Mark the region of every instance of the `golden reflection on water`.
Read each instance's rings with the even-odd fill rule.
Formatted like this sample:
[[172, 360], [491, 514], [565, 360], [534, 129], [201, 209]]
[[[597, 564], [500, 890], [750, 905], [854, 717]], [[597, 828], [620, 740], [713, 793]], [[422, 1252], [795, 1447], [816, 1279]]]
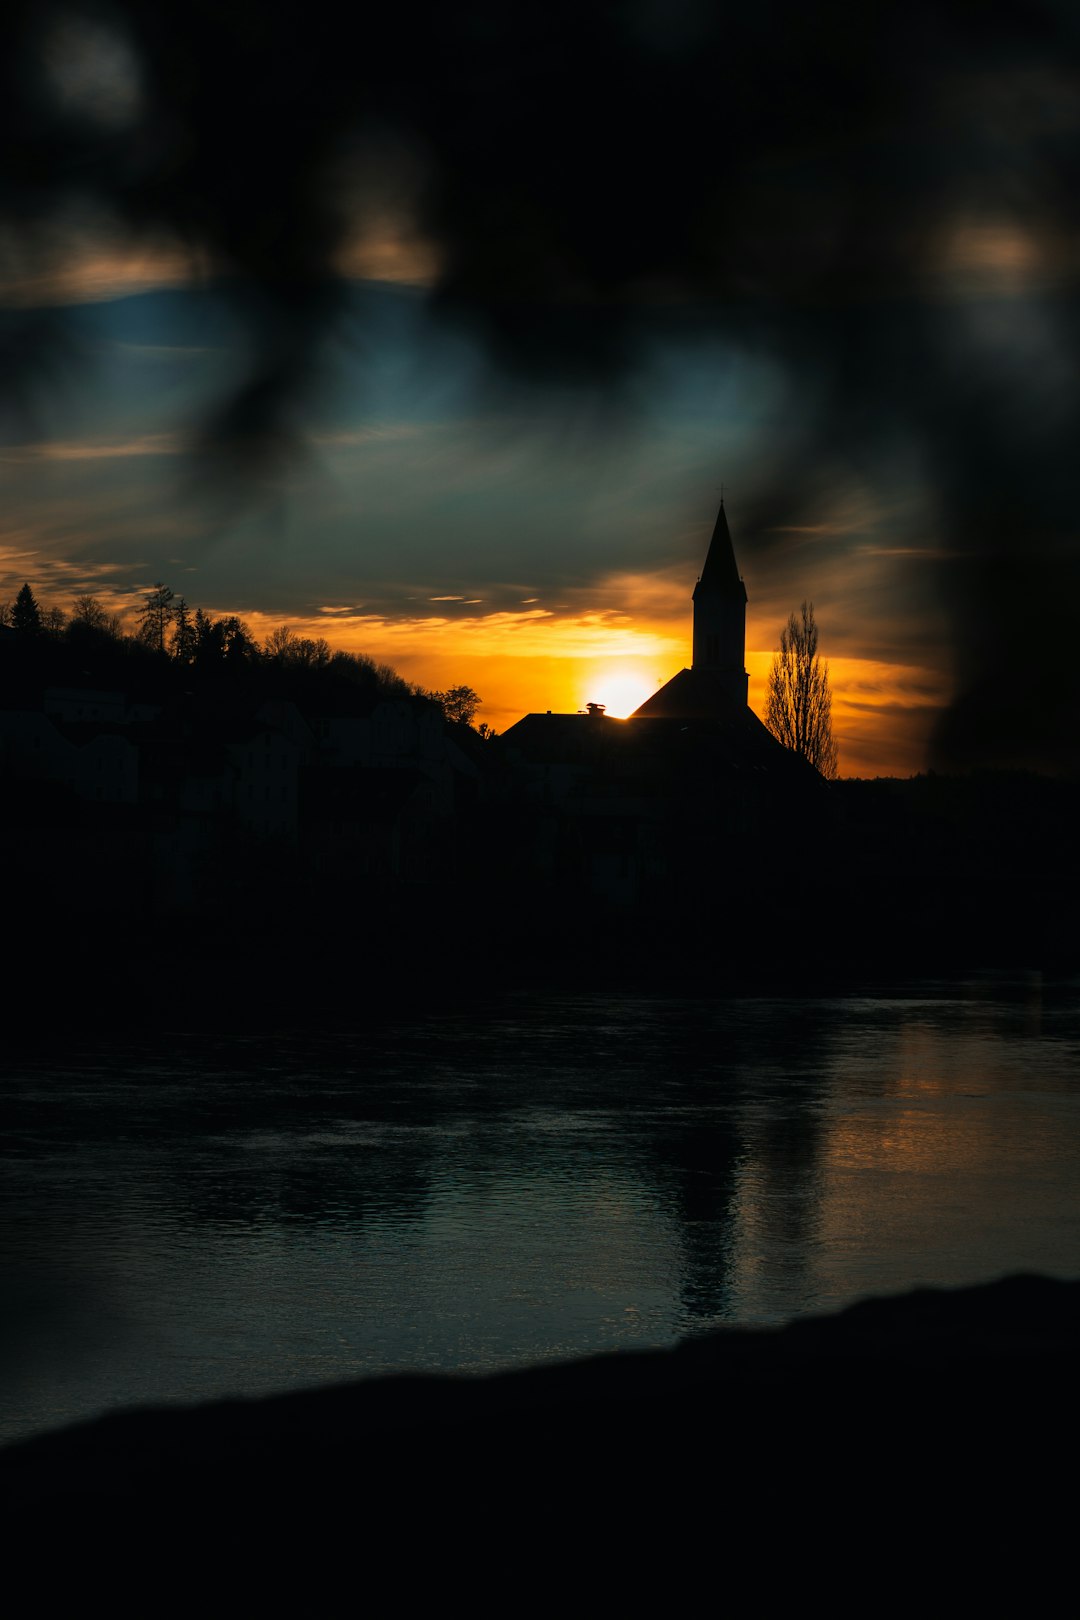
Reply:
[[[1044, 1246], [1049, 1209], [1070, 1210], [1080, 1174], [1080, 1148], [1075, 1097], [1061, 1086], [1062, 1051], [1043, 1045], [1042, 991], [1035, 982], [1017, 1007], [1019, 1029], [1004, 1042], [978, 1006], [958, 1007], [947, 1028], [940, 1018], [899, 1015], [880, 1024], [869, 1050], [864, 1025], [849, 1043], [842, 1036], [827, 1063], [813, 1123], [804, 1123], [805, 1163], [783, 1162], [781, 1175], [770, 1169], [768, 1131], [752, 1106], [743, 1122], [744, 1154], [732, 1207], [731, 1316], [741, 1320], [775, 1320], [789, 1313], [792, 1285], [802, 1290], [803, 1310], [874, 1292], [918, 1285], [952, 1285], [1021, 1270], [1053, 1270]], [[1063, 1254], [1072, 1229], [1076, 1253], [1080, 1222], [1074, 1214], [1062, 1221]], [[967, 1025], [962, 1041], [956, 1038], [956, 1024]]]

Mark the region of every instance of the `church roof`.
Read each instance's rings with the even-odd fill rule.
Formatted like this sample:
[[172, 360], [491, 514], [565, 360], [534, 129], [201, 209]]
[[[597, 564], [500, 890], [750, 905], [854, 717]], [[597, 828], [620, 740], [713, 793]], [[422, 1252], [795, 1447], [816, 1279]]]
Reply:
[[[565, 766], [605, 784], [613, 807], [621, 791], [676, 796], [692, 787], [696, 779], [715, 782], [716, 778], [755, 775], [786, 783], [821, 782], [815, 771], [791, 751], [782, 746], [748, 707], [722, 695], [712, 712], [668, 714], [662, 711], [650, 713], [646, 704], [627, 720], [574, 714], [530, 714], [503, 733], [500, 742], [503, 752], [531, 766]], [[696, 674], [685, 670], [667, 686], [683, 685], [682, 677]]]
[[665, 719], [730, 721], [765, 730], [762, 724], [744, 702], [731, 695], [730, 673], [705, 667], [684, 668], [635, 710], [631, 719]]
[[517, 748], [532, 763], [591, 762], [598, 754], [611, 745], [613, 738], [625, 730], [626, 722], [612, 717], [588, 715], [580, 712], [566, 713], [548, 711], [527, 714], [501, 734], [500, 741], [503, 753]]
[[745, 589], [739, 575], [724, 506], [721, 502], [705, 563], [693, 594], [695, 600], [700, 593], [720, 594], [735, 591], [740, 593], [745, 601]]

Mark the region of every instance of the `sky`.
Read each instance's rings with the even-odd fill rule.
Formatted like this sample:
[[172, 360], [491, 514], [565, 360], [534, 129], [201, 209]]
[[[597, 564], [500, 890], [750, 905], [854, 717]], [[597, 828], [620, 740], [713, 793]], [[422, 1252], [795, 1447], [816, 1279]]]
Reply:
[[[761, 715], [770, 659], [788, 615], [811, 599], [829, 666], [841, 775], [911, 774], [930, 765], [1071, 765], [1059, 741], [1077, 678], [1053, 650], [1078, 571], [1069, 475], [1080, 394], [1074, 355], [1076, 247], [1063, 197], [1080, 129], [1072, 36], [1055, 39], [1056, 7], [1027, 8], [1043, 32], [993, 10], [973, 37], [960, 7], [906, 8], [904, 29], [830, 33], [832, 7], [770, 42], [750, 19], [688, 3], [516, 14], [485, 78], [489, 11], [465, 6], [451, 35], [367, 83], [364, 120], [318, 29], [253, 43], [243, 6], [222, 11], [232, 30], [165, 5], [158, 35], [134, 7], [33, 7], [34, 116], [83, 144], [60, 172], [56, 136], [22, 190], [7, 184], [0, 282], [10, 354], [32, 356], [31, 376], [10, 381], [1, 431], [0, 602], [29, 580], [40, 599], [62, 605], [88, 590], [128, 617], [158, 579], [211, 613], [239, 613], [260, 636], [282, 622], [378, 659], [425, 686], [472, 685], [496, 731], [533, 709], [575, 710], [594, 700], [624, 714], [690, 661], [691, 597], [722, 490], [745, 587], [750, 704]], [[596, 134], [598, 113], [624, 96], [636, 112], [615, 146]], [[288, 116], [268, 118], [249, 63], [261, 48], [267, 103], [285, 87]], [[552, 117], [548, 79], [520, 65], [538, 57], [564, 79], [565, 105]], [[711, 55], [728, 70], [711, 106], [686, 96], [709, 81]], [[315, 105], [329, 134], [313, 156], [304, 139]], [[447, 89], [446, 48], [470, 100]], [[614, 65], [601, 91], [590, 57]], [[258, 450], [236, 472], [236, 444]], [[324, 184], [332, 144], [334, 207]], [[196, 111], [177, 85], [200, 87]]]
[[500, 731], [531, 709], [575, 710], [594, 700], [624, 714], [689, 662], [693, 589], [714, 524], [721, 483], [748, 592], [747, 651], [752, 707], [762, 713], [769, 662], [787, 616], [805, 597], [814, 601], [833, 684], [837, 734], [848, 774], [908, 773], [921, 767], [930, 717], [948, 689], [940, 636], [928, 632], [932, 593], [896, 564], [933, 539], [915, 487], [886, 504], [851, 477], [815, 491], [804, 529], [789, 536], [781, 560], [739, 540], [740, 483], [748, 496], [768, 483], [769, 444], [796, 405], [789, 382], [769, 363], [659, 337], [617, 426], [596, 424], [575, 396], [516, 395], [501, 408], [477, 399], [473, 383], [482, 360], [469, 341], [440, 333], [426, 313], [423, 288], [398, 281], [356, 280], [369, 340], [337, 355], [335, 387], [299, 451], [255, 500], [235, 502], [200, 490], [188, 430], [214, 393], [234, 333], [211, 288], [139, 288], [120, 276], [73, 309], [86, 366], [40, 417], [38, 434], [0, 447], [6, 495], [0, 542], [0, 599], [10, 599], [27, 578], [42, 601], [64, 605], [87, 591], [131, 621], [144, 593], [159, 579], [208, 612], [240, 614], [260, 636], [282, 623], [374, 657], [428, 688], [468, 683], [484, 698], [479, 717]]

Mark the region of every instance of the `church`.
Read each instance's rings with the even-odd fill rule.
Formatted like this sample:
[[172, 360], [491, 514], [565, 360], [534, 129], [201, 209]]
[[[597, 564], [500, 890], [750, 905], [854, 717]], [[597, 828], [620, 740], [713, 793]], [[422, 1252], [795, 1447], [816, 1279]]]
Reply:
[[815, 771], [773, 737], [749, 706], [745, 650], [746, 589], [739, 574], [725, 509], [722, 502], [700, 576], [692, 592], [693, 628], [691, 661], [625, 719], [608, 718], [601, 704], [589, 704], [583, 713], [529, 713], [500, 738], [502, 798], [499, 819], [506, 845], [501, 859], [538, 893], [579, 901], [584, 896], [622, 912], [631, 907], [684, 918], [708, 900], [716, 915], [734, 919], [750, 891], [736, 904], [741, 884], [756, 881], [790, 822], [793, 801], [816, 795], [822, 781]]
[[738, 571], [724, 504], [722, 499], [702, 572], [692, 593], [693, 615], [692, 664], [679, 672], [633, 713], [631, 719], [728, 719], [748, 706], [748, 674], [745, 668], [745, 613], [748, 595]]
[[616, 729], [634, 737], [636, 746], [659, 743], [663, 722], [678, 723], [683, 734], [689, 724], [700, 745], [713, 754], [722, 735], [731, 765], [740, 754], [757, 768], [786, 766], [789, 756], [749, 707], [745, 647], [746, 588], [739, 573], [725, 507], [722, 499], [702, 571], [692, 591], [692, 650], [690, 666], [678, 672], [623, 721], [609, 719], [600, 704], [590, 704], [580, 714], [536, 713], [527, 715], [504, 733], [504, 744], [528, 757], [537, 749], [548, 754], [552, 746], [575, 754], [582, 745], [591, 753], [601, 735], [613, 742]]

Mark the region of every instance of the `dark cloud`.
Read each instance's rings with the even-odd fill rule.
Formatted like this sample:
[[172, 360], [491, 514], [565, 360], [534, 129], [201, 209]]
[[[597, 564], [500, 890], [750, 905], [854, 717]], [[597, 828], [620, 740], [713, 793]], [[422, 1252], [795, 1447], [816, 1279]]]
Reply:
[[[1065, 634], [1080, 585], [1070, 471], [1080, 424], [1075, 370], [1080, 24], [1068, 5], [785, 3], [742, 8], [649, 0], [507, 6], [502, 0], [360, 8], [206, 0], [8, 9], [0, 102], [6, 167], [0, 204], [29, 266], [49, 224], [76, 201], [107, 210], [134, 234], [168, 233], [220, 271], [242, 335], [239, 366], [205, 424], [207, 441], [249, 464], [275, 463], [313, 401], [345, 305], [337, 268], [356, 228], [400, 202], [435, 252], [434, 308], [475, 335], [504, 375], [624, 397], [650, 331], [717, 333], [735, 351], [772, 356], [807, 395], [806, 419], [778, 446], [768, 488], [741, 530], [747, 540], [781, 547], [784, 525], [804, 520], [815, 470], [828, 453], [865, 469], [892, 442], [915, 446], [935, 495], [944, 560], [931, 564], [950, 617], [958, 698], [936, 736], [936, 763], [1076, 766], [1080, 675]], [[28, 386], [62, 355], [62, 318], [11, 316], [8, 384]], [[73, 32], [71, 17], [89, 18], [99, 37]]]

